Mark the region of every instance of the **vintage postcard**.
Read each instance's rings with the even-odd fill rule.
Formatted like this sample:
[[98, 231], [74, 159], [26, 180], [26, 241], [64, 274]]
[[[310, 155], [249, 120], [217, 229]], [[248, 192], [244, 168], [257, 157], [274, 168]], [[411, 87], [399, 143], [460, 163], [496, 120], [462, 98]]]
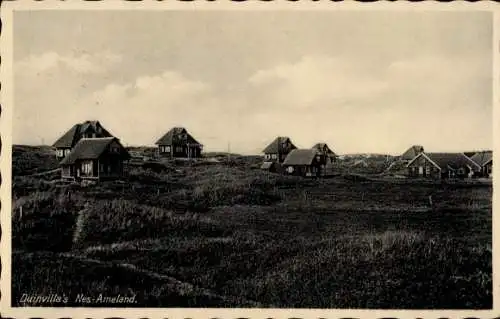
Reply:
[[492, 162], [498, 151], [498, 15], [490, 3], [466, 4], [359, 3], [154, 2], [11, 2], [2, 4], [1, 67], [1, 229], [1, 316], [16, 318], [41, 317], [203, 318], [490, 317], [498, 315], [498, 286], [493, 215], [495, 203], [493, 188], [500, 174]]

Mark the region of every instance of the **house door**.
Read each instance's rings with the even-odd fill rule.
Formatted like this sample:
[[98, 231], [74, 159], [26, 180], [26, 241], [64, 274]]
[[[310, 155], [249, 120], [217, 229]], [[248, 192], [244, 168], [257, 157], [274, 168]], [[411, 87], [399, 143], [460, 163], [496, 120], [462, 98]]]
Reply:
[[80, 177], [81, 173], [81, 170], [79, 166], [77, 169], [76, 175], [78, 176], [76, 177]]
[[424, 168], [423, 166], [419, 166], [418, 169], [418, 175], [420, 176], [424, 175]]

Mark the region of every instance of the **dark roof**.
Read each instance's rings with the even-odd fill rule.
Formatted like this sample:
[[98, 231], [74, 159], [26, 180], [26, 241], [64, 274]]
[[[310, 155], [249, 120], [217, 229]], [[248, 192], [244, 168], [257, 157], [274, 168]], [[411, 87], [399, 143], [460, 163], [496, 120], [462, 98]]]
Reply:
[[59, 148], [63, 148], [65, 147], [70, 148], [74, 145], [75, 137], [78, 135], [75, 133], [79, 132], [79, 130], [80, 124], [76, 124], [62, 136], [53, 144], [53, 147]]
[[84, 138], [80, 139], [71, 152], [61, 161], [60, 165], [67, 165], [75, 163], [76, 160], [89, 159], [96, 159], [100, 157], [107, 149], [110, 144], [114, 141], [118, 142], [122, 149], [121, 154], [126, 158], [130, 158], [130, 155], [120, 143], [118, 139], [114, 137], [107, 137], [103, 138]]
[[419, 145], [413, 145], [401, 155], [401, 158], [404, 159], [410, 160], [414, 158], [419, 154], [423, 152], [424, 152], [424, 150], [423, 146]]
[[493, 156], [493, 152], [491, 151], [480, 151], [482, 152], [477, 152], [477, 153], [470, 157], [473, 161], [482, 166], [483, 166], [492, 161]]
[[329, 147], [326, 143], [316, 143], [312, 148], [312, 149], [317, 151], [323, 154], [326, 152], [326, 154], [332, 156], [336, 156], [336, 155]]
[[157, 145], [166, 145], [181, 144], [185, 144], [202, 145], [189, 134], [185, 128], [181, 127], [175, 127], [170, 130], [155, 143]]
[[287, 155], [283, 163], [283, 165], [311, 165], [313, 162], [318, 152], [312, 149], [294, 149]]
[[[473, 168], [473, 170], [477, 170], [480, 168], [478, 164], [462, 153], [421, 153], [418, 157], [423, 156], [427, 157], [430, 161], [439, 167], [442, 171], [446, 171], [450, 167], [453, 171], [462, 167], [469, 166]], [[410, 165], [417, 157], [416, 157], [407, 165]]]
[[291, 141], [289, 137], [277, 137], [274, 141], [269, 144], [263, 151], [263, 153], [268, 154], [288, 153], [289, 152], [297, 148]]
[[81, 132], [85, 132], [88, 128], [91, 128], [96, 129], [98, 125], [100, 125], [101, 124], [97, 121], [85, 121], [81, 126]]
[[58, 139], [53, 145], [53, 147], [60, 148], [72, 148], [78, 141], [82, 136], [83, 133], [91, 127], [95, 132], [97, 130], [97, 126], [101, 128], [101, 132], [98, 137], [113, 137], [98, 121], [86, 121], [80, 124], [76, 124]]

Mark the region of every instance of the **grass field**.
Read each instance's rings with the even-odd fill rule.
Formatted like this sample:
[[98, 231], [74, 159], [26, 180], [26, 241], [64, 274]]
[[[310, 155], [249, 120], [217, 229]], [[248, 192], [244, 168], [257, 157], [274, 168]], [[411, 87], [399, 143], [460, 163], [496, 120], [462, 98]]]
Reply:
[[[26, 305], [20, 301], [24, 292], [66, 294], [76, 306], [75, 296], [82, 293], [94, 296], [102, 293], [135, 296], [136, 302], [126, 306], [199, 307], [283, 307], [326, 308], [486, 309], [492, 307], [492, 247], [491, 242], [492, 186], [480, 184], [396, 181], [342, 174], [333, 178], [314, 180], [276, 175], [253, 169], [256, 160], [240, 157], [224, 163], [190, 165], [175, 163], [152, 166], [134, 165], [123, 183], [107, 183], [84, 187], [58, 182], [55, 176], [25, 177], [20, 168], [14, 173], [12, 299], [14, 306]], [[86, 306], [110, 306], [105, 303], [91, 303]], [[24, 164], [31, 171], [37, 168]]]

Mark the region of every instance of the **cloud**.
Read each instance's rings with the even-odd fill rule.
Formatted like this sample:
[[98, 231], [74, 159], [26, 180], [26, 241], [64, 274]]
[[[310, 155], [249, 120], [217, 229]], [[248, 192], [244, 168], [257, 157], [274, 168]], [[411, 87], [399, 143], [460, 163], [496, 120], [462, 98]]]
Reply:
[[491, 94], [491, 72], [488, 68], [489, 61], [480, 55], [434, 56], [422, 55], [393, 61], [389, 64], [374, 66], [363, 61], [317, 55], [308, 55], [295, 62], [257, 71], [248, 80], [258, 98], [258, 103], [267, 106], [248, 116], [248, 121], [272, 135], [289, 134], [299, 143], [307, 147], [316, 141], [324, 140], [333, 144], [342, 151], [396, 152], [411, 143], [425, 144], [430, 149], [442, 150], [489, 147], [492, 141], [492, 133], [489, 127], [492, 109]]
[[308, 108], [315, 103], [342, 103], [346, 101], [355, 101], [371, 97], [387, 89], [387, 83], [365, 72], [355, 63], [348, 63], [341, 59], [323, 55], [305, 55], [297, 62], [286, 64], [282, 64], [272, 68], [258, 71], [249, 78], [249, 83], [260, 88], [270, 87], [269, 97], [276, 103], [296, 108]]
[[129, 107], [141, 106], [136, 104], [148, 105], [150, 107], [167, 107], [173, 104], [186, 103], [186, 98], [207, 92], [211, 88], [206, 84], [185, 78], [182, 74], [172, 71], [166, 71], [157, 75], [147, 75], [137, 77], [134, 83], [122, 84], [110, 84], [93, 94], [93, 98], [100, 104], [113, 104], [118, 102], [122, 103], [122, 107]]
[[91, 118], [97, 115], [102, 122], [113, 131], [119, 131], [123, 142], [130, 144], [152, 144], [163, 134], [173, 126], [186, 126], [193, 125], [203, 130], [204, 125], [208, 127], [209, 123], [203, 124], [211, 113], [215, 114], [218, 110], [213, 102], [213, 94], [212, 89], [209, 85], [199, 81], [189, 79], [180, 73], [168, 70], [159, 74], [138, 76], [133, 82], [122, 84], [112, 83], [86, 97], [79, 104], [80, 118]]
[[16, 71], [22, 73], [36, 73], [45, 72], [60, 68], [64, 68], [70, 71], [81, 73], [103, 73], [112, 65], [120, 63], [122, 60], [121, 56], [110, 52], [102, 52], [91, 55], [87, 53], [62, 55], [52, 51], [48, 52], [45, 52], [39, 55], [31, 55], [16, 63]]
[[63, 130], [67, 130], [68, 121], [76, 121], [78, 112], [77, 106], [78, 102], [91, 93], [95, 88], [100, 86], [110, 71], [119, 66], [122, 60], [121, 56], [107, 51], [94, 54], [83, 53], [79, 54], [65, 54], [50, 51], [37, 55], [30, 55], [14, 63], [14, 89], [15, 103], [13, 132], [15, 136], [19, 136], [29, 143], [51, 143]]
[[232, 151], [243, 153], [257, 153], [277, 135], [289, 135], [299, 147], [310, 147], [318, 141], [328, 142], [338, 153], [355, 152], [387, 152], [396, 154], [412, 144], [423, 144], [427, 149], [448, 150], [484, 148], [491, 144], [491, 95], [486, 84], [491, 83], [491, 71], [482, 56], [416, 56], [373, 65], [365, 60], [314, 54], [308, 54], [295, 61], [283, 62], [272, 67], [257, 70], [236, 84], [204, 81], [198, 76], [171, 69], [148, 74], [140, 74], [129, 80], [119, 77], [109, 78], [113, 72], [112, 65], [118, 63], [120, 58], [112, 54], [107, 55], [67, 57], [47, 53], [26, 64], [38, 67], [19, 73], [16, 83], [19, 87], [16, 96], [23, 102], [16, 104], [16, 110], [21, 109], [20, 114], [31, 114], [27, 119], [16, 119], [15, 134], [31, 137], [44, 136], [51, 142], [74, 123], [87, 119], [97, 119], [126, 144], [139, 145], [151, 145], [172, 126], [184, 126], [210, 150], [227, 150], [229, 143]]
[[396, 104], [406, 104], [407, 108], [414, 107], [434, 109], [438, 108], [446, 111], [465, 107], [482, 108], [486, 107], [491, 109], [492, 100], [491, 99], [492, 93], [490, 84], [492, 80], [491, 63], [485, 56], [475, 55], [444, 56], [434, 55], [436, 56], [422, 56], [415, 58], [395, 61], [389, 65], [385, 77], [391, 88], [389, 102]]
[[[492, 16], [488, 13], [374, 13], [360, 15], [349, 13], [275, 13], [238, 16], [224, 13], [177, 14], [125, 15], [121, 13], [75, 13], [68, 18], [68, 13], [31, 13], [17, 16], [15, 25], [14, 70], [14, 140], [18, 143], [50, 143], [76, 122], [88, 118], [98, 119], [127, 144], [150, 144], [173, 125], [184, 125], [209, 149], [226, 149], [229, 141], [233, 150], [239, 152], [258, 152], [278, 134], [289, 135], [299, 146], [308, 147], [319, 140], [327, 141], [338, 152], [388, 151], [397, 153], [416, 143], [435, 150], [482, 148], [492, 144]], [[139, 27], [124, 34], [123, 29], [131, 25]], [[48, 24], [53, 32], [40, 33]]]

